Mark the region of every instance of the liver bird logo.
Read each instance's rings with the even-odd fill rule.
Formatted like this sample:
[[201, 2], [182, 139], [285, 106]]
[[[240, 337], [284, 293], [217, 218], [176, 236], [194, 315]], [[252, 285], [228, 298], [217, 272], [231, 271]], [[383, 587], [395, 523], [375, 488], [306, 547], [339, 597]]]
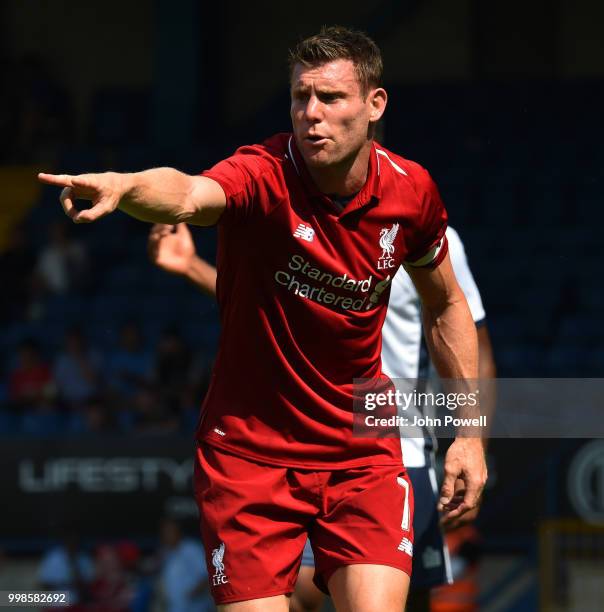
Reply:
[[212, 554], [212, 563], [216, 571], [215, 575], [219, 575], [223, 573], [225, 568], [223, 561], [224, 556], [225, 552], [225, 545], [223, 541], [219, 548], [213, 549]]
[[399, 229], [399, 224], [395, 222], [390, 229], [384, 228], [380, 230], [380, 235], [379, 244], [382, 249], [382, 254], [380, 259], [390, 258], [394, 252], [395, 248], [393, 244]]

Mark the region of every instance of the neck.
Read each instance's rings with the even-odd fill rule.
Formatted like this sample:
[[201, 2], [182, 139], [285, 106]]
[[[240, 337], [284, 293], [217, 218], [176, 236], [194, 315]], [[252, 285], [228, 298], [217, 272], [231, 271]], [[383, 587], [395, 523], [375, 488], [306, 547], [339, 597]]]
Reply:
[[368, 140], [354, 155], [333, 166], [319, 167], [311, 167], [307, 166], [310, 175], [320, 191], [326, 194], [334, 194], [338, 196], [347, 196], [352, 195], [360, 191], [366, 181], [368, 173], [369, 161], [373, 140]]

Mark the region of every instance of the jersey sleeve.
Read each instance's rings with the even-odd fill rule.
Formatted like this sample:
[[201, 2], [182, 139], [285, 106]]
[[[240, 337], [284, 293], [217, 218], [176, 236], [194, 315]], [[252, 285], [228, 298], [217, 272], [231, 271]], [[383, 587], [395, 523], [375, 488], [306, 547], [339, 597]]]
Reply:
[[258, 145], [242, 147], [236, 151], [234, 155], [221, 161], [210, 169], [203, 172], [202, 176], [208, 177], [221, 185], [226, 197], [226, 208], [220, 219], [220, 223], [244, 223], [251, 220], [255, 216], [267, 211], [268, 207], [281, 198], [280, 183], [276, 178], [277, 170], [277, 162], [262, 145]]
[[416, 268], [421, 267], [434, 268], [438, 266], [446, 256], [448, 249], [446, 233], [447, 223], [447, 214], [436, 185], [426, 170], [422, 169], [418, 174], [417, 191], [420, 207], [419, 215], [409, 253], [404, 263], [406, 267]]
[[448, 226], [446, 234], [448, 241], [450, 257], [453, 269], [459, 284], [466, 297], [474, 322], [478, 325], [483, 322], [486, 316], [481, 297], [478, 288], [471, 272], [463, 244], [457, 232], [452, 228]]

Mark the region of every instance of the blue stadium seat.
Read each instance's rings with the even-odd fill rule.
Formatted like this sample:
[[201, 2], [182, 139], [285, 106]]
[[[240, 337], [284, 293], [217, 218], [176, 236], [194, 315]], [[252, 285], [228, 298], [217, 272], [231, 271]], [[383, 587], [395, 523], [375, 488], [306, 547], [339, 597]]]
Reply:
[[27, 411], [22, 416], [20, 429], [24, 434], [41, 437], [51, 436], [59, 434], [65, 431], [65, 419], [62, 414], [55, 412], [47, 412]]
[[6, 436], [18, 432], [19, 426], [19, 420], [17, 416], [13, 413], [8, 411], [9, 410], [0, 409], [0, 435]]
[[134, 411], [129, 409], [123, 409], [116, 411], [116, 418], [117, 426], [119, 431], [124, 432], [131, 431], [134, 427], [136, 423], [136, 415]]
[[84, 434], [88, 432], [88, 429], [85, 416], [82, 413], [76, 412], [67, 415], [64, 419], [64, 424], [63, 431], [68, 434]]

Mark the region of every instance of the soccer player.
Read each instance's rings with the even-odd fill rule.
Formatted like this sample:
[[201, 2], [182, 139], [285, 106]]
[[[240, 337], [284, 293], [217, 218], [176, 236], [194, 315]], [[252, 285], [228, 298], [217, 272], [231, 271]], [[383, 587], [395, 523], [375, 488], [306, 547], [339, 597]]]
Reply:
[[[402, 437], [404, 463], [413, 486], [415, 508], [413, 526], [415, 540], [410, 594], [407, 607], [408, 611], [429, 611], [429, 588], [453, 581], [448, 553], [442, 534], [437, 507], [438, 502], [434, 464], [435, 441], [431, 430], [425, 429], [422, 437]], [[420, 299], [408, 274], [401, 268], [393, 279], [387, 313], [382, 332], [382, 369], [391, 378], [427, 380], [434, 377], [422, 333]], [[197, 255], [191, 234], [185, 224], [175, 226], [153, 225], [149, 238], [149, 256], [155, 264], [168, 272], [186, 277], [208, 296], [216, 297], [216, 268]], [[481, 381], [495, 377], [496, 371], [482, 300], [469, 267], [463, 244], [458, 234], [452, 227], [448, 227], [446, 233], [452, 267], [466, 298], [477, 329], [479, 344], [479, 373]], [[290, 609], [296, 612], [319, 610], [323, 596], [313, 585], [314, 558], [307, 542]], [[467, 513], [453, 524], [445, 523], [446, 528], [457, 526], [458, 522], [472, 520], [474, 511]], [[406, 416], [411, 417], [411, 409]]]
[[[222, 610], [287, 610], [307, 534], [313, 544], [317, 584], [331, 595], [338, 610], [398, 612], [406, 601], [411, 569], [413, 501], [398, 439], [353, 437], [354, 379], [378, 380], [381, 376], [380, 337], [392, 276], [405, 263], [422, 300], [427, 342], [440, 376], [462, 380], [477, 379], [477, 336], [468, 305], [455, 279], [447, 252], [445, 210], [433, 181], [423, 168], [373, 143], [373, 132], [388, 103], [386, 91], [381, 86], [382, 62], [378, 47], [363, 34], [334, 26], [299, 43], [291, 54], [291, 115], [294, 133], [277, 135], [258, 145], [244, 147], [200, 176], [190, 176], [165, 167], [131, 174], [38, 175], [43, 182], [63, 187], [60, 202], [75, 223], [92, 222], [119, 209], [141, 220], [157, 223], [219, 224], [217, 295], [223, 329], [214, 371], [197, 432], [196, 491], [213, 595]], [[447, 451], [440, 503], [446, 517], [455, 518], [475, 507], [487, 476], [481, 438], [459, 434]], [[453, 495], [457, 477], [464, 480], [464, 497]], [[92, 200], [90, 209], [78, 209], [76, 199]]]

